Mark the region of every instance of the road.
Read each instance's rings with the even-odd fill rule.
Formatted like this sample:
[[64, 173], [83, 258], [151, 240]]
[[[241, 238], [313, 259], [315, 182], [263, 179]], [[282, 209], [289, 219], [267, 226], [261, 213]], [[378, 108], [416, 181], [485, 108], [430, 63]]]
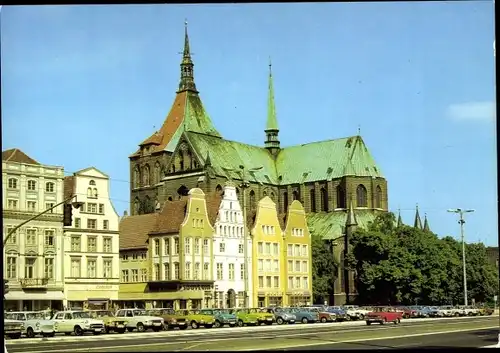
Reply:
[[405, 320], [399, 325], [375, 325], [367, 326], [362, 323], [295, 325], [240, 328], [207, 329], [153, 333], [139, 333], [81, 337], [58, 337], [46, 339], [24, 339], [7, 341], [7, 349], [9, 353], [55, 353], [72, 351], [79, 352], [114, 352], [175, 351], [224, 350], [228, 351], [309, 349], [313, 350], [336, 349], [363, 349], [431, 347], [468, 347], [475, 348], [496, 344], [499, 331], [499, 316], [492, 317], [454, 318], [427, 320]]

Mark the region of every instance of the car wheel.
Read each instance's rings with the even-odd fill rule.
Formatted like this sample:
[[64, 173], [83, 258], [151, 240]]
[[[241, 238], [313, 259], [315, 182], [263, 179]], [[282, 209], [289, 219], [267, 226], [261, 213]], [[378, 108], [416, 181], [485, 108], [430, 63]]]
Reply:
[[216, 320], [214, 324], [215, 329], [216, 328], [220, 328], [221, 326], [221, 325], [220, 321]]
[[136, 327], [138, 332], [143, 332], [145, 331], [145, 327], [144, 327], [143, 323], [138, 323]]
[[350, 321], [351, 319], [351, 318], [348, 314], [345, 318], [345, 321]]
[[194, 329], [198, 329], [199, 327], [197, 322], [196, 321], [192, 321], [191, 324], [191, 328]]
[[276, 321], [278, 325], [282, 325], [284, 322], [283, 318], [279, 317], [278, 317]]
[[327, 321], [326, 317], [323, 317], [319, 320], [323, 323], [326, 323]]
[[77, 336], [81, 336], [83, 335], [83, 331], [80, 326], [75, 326], [74, 329], [74, 334]]
[[459, 317], [460, 315], [457, 311], [455, 314], [455, 317]]
[[364, 320], [364, 315], [362, 314], [359, 315], [359, 320]]
[[30, 327], [29, 326], [26, 332], [26, 336], [29, 338], [34, 338], [35, 336], [34, 330]]
[[238, 320], [237, 325], [239, 327], [243, 327], [244, 325], [243, 321], [242, 320]]
[[301, 321], [303, 324], [307, 324], [308, 323], [308, 319], [304, 317], [304, 318], [301, 319]]
[[398, 317], [395, 321], [394, 319], [394, 324], [397, 325], [400, 323], [400, 319]]
[[470, 312], [469, 311], [468, 316], [473, 316], [473, 314], [474, 313]]
[[380, 325], [385, 325], [387, 321], [387, 320], [385, 317], [380, 323], [382, 324]]

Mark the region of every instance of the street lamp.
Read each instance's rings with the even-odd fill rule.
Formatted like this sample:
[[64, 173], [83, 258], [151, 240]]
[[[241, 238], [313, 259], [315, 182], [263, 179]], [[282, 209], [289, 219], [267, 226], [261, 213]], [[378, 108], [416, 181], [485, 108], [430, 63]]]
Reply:
[[447, 211], [451, 213], [458, 213], [460, 218], [458, 222], [460, 224], [461, 232], [462, 250], [463, 272], [464, 298], [464, 302], [467, 307], [468, 304], [467, 288], [466, 265], [465, 251], [464, 230], [464, 226], [465, 222], [464, 217], [463, 217], [465, 213], [471, 213], [475, 211], [472, 209], [462, 209], [459, 208], [455, 209], [448, 209]]

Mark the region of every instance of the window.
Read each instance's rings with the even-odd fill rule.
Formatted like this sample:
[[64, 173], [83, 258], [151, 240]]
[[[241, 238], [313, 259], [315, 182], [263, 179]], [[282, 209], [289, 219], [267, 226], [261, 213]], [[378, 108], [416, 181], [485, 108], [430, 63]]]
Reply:
[[168, 281], [171, 278], [170, 265], [169, 263], [164, 263], [164, 280]]
[[229, 280], [233, 281], [235, 276], [235, 268], [233, 263], [230, 263], [229, 266]]
[[337, 208], [346, 208], [346, 201], [344, 188], [340, 185], [338, 185], [336, 189], [337, 193], [336, 200], [337, 198]]
[[279, 251], [279, 248], [278, 243], [273, 243], [273, 253], [274, 255], [278, 255]]
[[185, 254], [191, 254], [191, 238], [186, 238], [185, 241]]
[[270, 259], [266, 259], [265, 262], [265, 270], [266, 272], [271, 271], [271, 261]]
[[293, 278], [294, 277], [290, 276], [288, 278], [288, 287], [291, 289], [295, 288], [294, 287]]
[[18, 208], [18, 200], [9, 199], [8, 202], [8, 209], [15, 210], [19, 209]]
[[224, 253], [225, 251], [225, 243], [221, 243], [219, 244], [220, 250], [219, 248], [220, 253]]
[[170, 238], [165, 238], [164, 241], [164, 255], [170, 255]]
[[37, 210], [36, 207], [36, 202], [34, 201], [27, 201], [27, 210], [30, 212], [35, 212]]
[[80, 228], [81, 226], [81, 218], [75, 218], [75, 228]]
[[179, 253], [179, 238], [177, 237], [175, 238], [174, 239], [174, 255], [178, 255]]
[[301, 271], [300, 262], [301, 261], [295, 261], [295, 272], [299, 272]]
[[122, 272], [121, 281], [125, 283], [129, 282], [129, 271], [127, 270], [122, 270]]
[[141, 277], [140, 281], [143, 282], [147, 282], [148, 278], [148, 270], [146, 269], [141, 269]]
[[71, 236], [71, 251], [76, 252], [80, 252], [81, 250], [81, 237], [79, 236]]
[[382, 190], [380, 186], [378, 186], [376, 187], [375, 196], [375, 208], [382, 208]]
[[179, 279], [179, 263], [177, 262], [175, 263], [174, 264], [174, 278], [172, 279], [177, 280]]
[[160, 279], [160, 264], [156, 263], [155, 265], [154, 263], [154, 279], [155, 281], [159, 281]]
[[112, 278], [112, 260], [110, 259], [104, 259], [103, 262], [104, 278]]
[[87, 228], [90, 229], [97, 229], [97, 220], [95, 219], [87, 219]]
[[104, 204], [99, 204], [99, 214], [103, 214], [105, 213], [104, 210]]
[[223, 280], [223, 263], [217, 263], [217, 280]]
[[293, 256], [293, 245], [289, 244], [288, 243], [287, 250], [287, 255], [289, 256]]
[[288, 260], [288, 269], [287, 267], [288, 272], [293, 272], [293, 262], [292, 260]]
[[239, 244], [238, 250], [239, 254], [243, 254], [244, 252], [244, 246], [243, 244]]
[[122, 260], [127, 261], [128, 261], [129, 254], [128, 256], [128, 254], [125, 254], [121, 255]]
[[159, 239], [154, 239], [154, 255], [157, 256], [160, 254], [160, 243]]
[[28, 180], [27, 185], [27, 189], [30, 191], [36, 191], [36, 181], [32, 180]]
[[107, 220], [103, 220], [103, 230], [108, 230], [109, 228], [109, 221]]
[[142, 252], [141, 255], [141, 259], [146, 259], [147, 257], [147, 253], [146, 252]]
[[279, 288], [279, 276], [274, 276], [274, 288]]
[[279, 260], [275, 259], [274, 261], [273, 259], [273, 272], [279, 272]]
[[240, 264], [240, 278], [242, 281], [245, 277], [245, 264]]
[[303, 287], [304, 289], [308, 289], [309, 288], [308, 281], [308, 277], [303, 277]]
[[191, 279], [191, 264], [190, 262], [186, 262], [185, 265], [185, 274], [184, 279], [188, 280]]
[[271, 276], [267, 276], [266, 279], [266, 288], [272, 288], [272, 280]]
[[96, 263], [96, 259], [87, 259], [87, 277], [90, 278], [96, 278], [97, 276], [96, 270], [97, 266]]
[[263, 244], [262, 242], [258, 242], [258, 254], [263, 254]]
[[195, 280], [199, 280], [200, 278], [200, 263], [195, 263], [194, 271], [194, 275], [193, 279]]
[[357, 203], [357, 207], [367, 207], [367, 191], [363, 184], [359, 184], [356, 190]]
[[199, 238], [195, 238], [194, 243], [194, 251], [196, 255], [199, 255], [200, 253], [200, 240]]
[[86, 209], [88, 213], [92, 213], [96, 214], [97, 212], [97, 204], [95, 203], [87, 203], [87, 207]]
[[37, 230], [35, 229], [27, 229], [26, 232], [26, 245], [28, 246], [32, 245], [30, 246], [36, 245]]
[[308, 246], [306, 245], [302, 245], [302, 256], [308, 256]]
[[266, 244], [265, 242], [265, 254], [267, 255], [271, 254], [271, 245], [268, 241]]
[[8, 188], [11, 189], [17, 189], [17, 179], [13, 178], [9, 178], [8, 181]]
[[259, 276], [258, 279], [258, 284], [259, 288], [263, 288], [264, 286], [264, 281], [263, 276]]
[[25, 258], [25, 278], [30, 278], [28, 279], [35, 278], [35, 268], [36, 258]]
[[80, 277], [81, 269], [81, 260], [77, 258], [72, 258], [71, 261], [71, 277], [76, 278]]
[[204, 263], [203, 274], [203, 278], [204, 280], [208, 280], [210, 279], [209, 276], [209, 263]]
[[55, 184], [52, 182], [47, 182], [46, 185], [46, 192], [50, 192], [51, 193], [55, 191]]
[[302, 264], [302, 272], [307, 273], [308, 271], [307, 261], [303, 261]]
[[109, 237], [104, 237], [102, 240], [102, 248], [103, 246], [102, 252], [112, 252], [111, 238]]
[[316, 206], [316, 202], [315, 191], [316, 190], [312, 189], [310, 191], [310, 206], [311, 212], [315, 212], [317, 211]]
[[16, 278], [17, 278], [17, 258], [12, 256], [8, 256], [7, 259], [7, 278], [11, 279]]
[[45, 246], [55, 246], [55, 241], [54, 230], [45, 230]]
[[295, 280], [295, 288], [300, 288], [300, 283], [301, 285], [300, 279], [301, 279], [300, 277], [296, 277]]
[[[132, 282], [138, 282], [139, 280], [138, 273], [138, 269], [132, 269]], [[144, 277], [143, 279], [142, 277], [142, 281], [145, 281]], [[142, 270], [144, 270], [143, 268]]]
[[258, 259], [258, 271], [260, 272], [264, 270], [263, 259]]
[[209, 243], [208, 239], [204, 239], [203, 242], [203, 253], [204, 255], [208, 255], [209, 253]]
[[96, 247], [97, 240], [95, 236], [88, 236], [87, 239], [87, 252], [96, 252], [97, 250], [97, 245]]
[[320, 190], [320, 191], [321, 211], [326, 212], [328, 212], [328, 192], [326, 188], [322, 187]]

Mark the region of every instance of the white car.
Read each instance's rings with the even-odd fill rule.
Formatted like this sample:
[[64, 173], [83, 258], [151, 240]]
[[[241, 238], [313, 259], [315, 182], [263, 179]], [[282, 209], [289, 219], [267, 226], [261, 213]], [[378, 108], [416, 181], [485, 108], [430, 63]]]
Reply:
[[346, 305], [342, 307], [342, 308], [351, 319], [356, 319], [363, 320], [365, 317], [370, 311], [359, 307], [360, 306], [354, 305]]
[[446, 305], [448, 306], [443, 306], [437, 309], [442, 313], [442, 316], [447, 317], [459, 316], [459, 311], [454, 307], [450, 305]]
[[95, 335], [101, 334], [104, 330], [104, 323], [102, 320], [92, 319], [89, 312], [81, 311], [60, 311], [55, 314], [52, 320], [54, 320], [56, 324], [56, 332], [60, 332], [69, 335], [73, 332], [76, 336], [80, 336], [87, 332], [91, 332]]
[[51, 320], [46, 320], [44, 312], [37, 312], [23, 311], [21, 312], [8, 312], [3, 316], [7, 319], [22, 321], [24, 324], [24, 329], [23, 334], [27, 336], [28, 338], [32, 338], [36, 335], [41, 335], [44, 337], [53, 337], [55, 334], [55, 321]]
[[160, 317], [147, 315], [145, 309], [121, 309], [116, 312], [115, 317], [125, 319], [127, 323], [126, 326], [128, 331], [131, 332], [135, 329], [140, 332], [142, 332], [148, 329], [151, 329], [157, 332], [163, 329], [164, 319]]
[[24, 330], [24, 323], [21, 321], [17, 320], [13, 320], [7, 319], [4, 316], [4, 336], [7, 336], [12, 339], [20, 339]]
[[472, 306], [459, 306], [458, 309], [461, 315], [464, 316], [476, 316], [480, 314], [480, 310], [479, 309]]

